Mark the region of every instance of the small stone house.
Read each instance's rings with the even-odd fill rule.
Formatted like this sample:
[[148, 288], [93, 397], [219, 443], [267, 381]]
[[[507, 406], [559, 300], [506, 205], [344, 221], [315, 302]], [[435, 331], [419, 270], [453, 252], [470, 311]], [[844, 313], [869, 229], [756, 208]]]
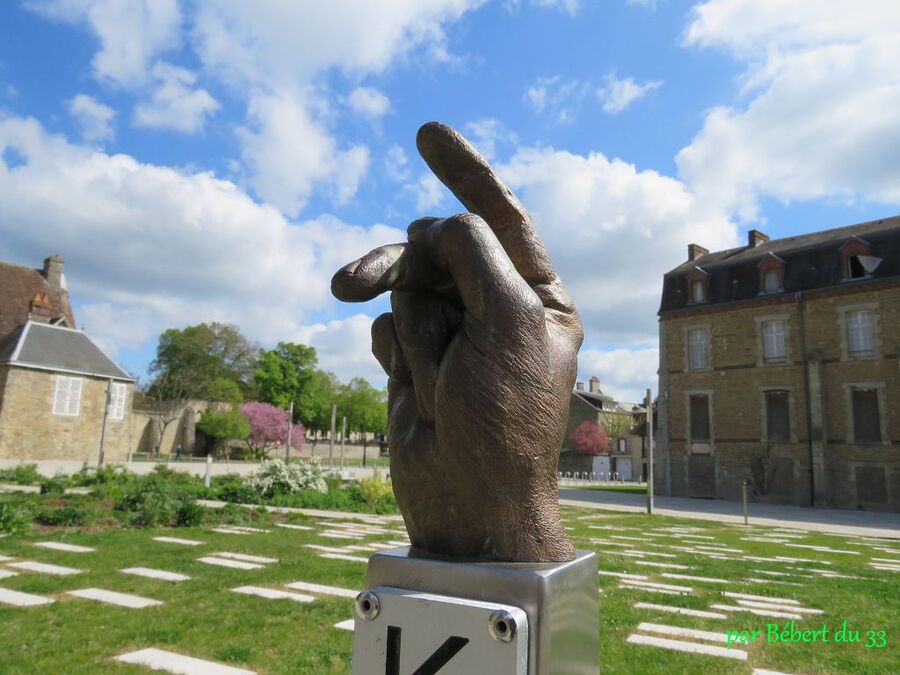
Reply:
[[43, 270], [0, 262], [0, 459], [74, 459], [94, 462], [98, 460], [102, 446], [106, 460], [125, 460], [132, 443], [131, 407], [134, 379], [115, 363], [83, 332], [76, 329], [63, 274], [63, 260], [57, 255], [44, 260]]
[[[635, 430], [635, 422], [644, 409], [629, 403], [621, 403], [601, 391], [599, 378], [595, 376], [589, 380], [589, 389], [585, 391], [584, 382], [578, 382], [571, 396], [569, 418], [563, 442], [558, 471], [565, 473], [614, 474], [627, 481], [646, 479], [646, 473], [643, 467], [645, 460], [644, 440]], [[622, 419], [618, 438], [611, 438], [610, 450], [598, 456], [583, 455], [575, 452], [569, 439], [573, 432], [585, 421], [594, 422], [605, 428], [609, 425], [605, 423], [609, 417]]]

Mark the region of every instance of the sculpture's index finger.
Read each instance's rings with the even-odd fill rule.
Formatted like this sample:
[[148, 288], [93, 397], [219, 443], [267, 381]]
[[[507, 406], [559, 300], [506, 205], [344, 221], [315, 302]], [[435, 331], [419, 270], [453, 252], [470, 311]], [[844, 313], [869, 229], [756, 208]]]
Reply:
[[557, 278], [548, 254], [536, 231], [524, 206], [497, 176], [483, 157], [463, 136], [453, 129], [437, 122], [429, 122], [421, 127], [417, 135], [417, 149], [438, 179], [447, 186], [469, 211], [478, 215], [487, 222], [498, 238], [517, 270], [530, 285], [550, 283]]

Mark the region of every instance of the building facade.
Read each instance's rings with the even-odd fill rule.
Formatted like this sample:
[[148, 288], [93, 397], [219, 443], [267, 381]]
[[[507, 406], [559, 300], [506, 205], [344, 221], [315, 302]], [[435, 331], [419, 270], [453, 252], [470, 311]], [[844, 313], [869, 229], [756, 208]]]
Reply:
[[102, 448], [107, 461], [125, 460], [135, 444], [136, 421], [131, 412], [134, 379], [108, 358], [90, 338], [76, 328], [63, 273], [63, 261], [58, 255], [46, 258], [42, 270], [0, 262], [0, 459], [72, 459], [97, 462]]
[[659, 319], [660, 339], [660, 391], [657, 434], [656, 491], [661, 494], [738, 500], [743, 482], [748, 480], [754, 501], [900, 512], [900, 216], [771, 242], [765, 234], [752, 229], [745, 247], [712, 253], [695, 244], [688, 246], [689, 260], [665, 275]]

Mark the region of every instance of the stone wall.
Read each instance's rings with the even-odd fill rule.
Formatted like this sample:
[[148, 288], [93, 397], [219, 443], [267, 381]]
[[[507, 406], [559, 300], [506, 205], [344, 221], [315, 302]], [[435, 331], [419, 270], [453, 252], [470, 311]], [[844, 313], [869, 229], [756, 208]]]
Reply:
[[[75, 416], [54, 415], [53, 408], [56, 374], [44, 371], [6, 366], [0, 367], [0, 459], [69, 459], [96, 463], [99, 453], [108, 380], [81, 376], [82, 388], [79, 414]], [[125, 416], [122, 420], [108, 419], [105, 446], [106, 461], [121, 461], [126, 459], [134, 444], [134, 428], [130, 412], [133, 387], [129, 382], [126, 388]]]
[[[715, 478], [714, 497], [739, 500], [742, 480], [753, 480], [754, 500], [780, 503], [900, 511], [900, 301], [900, 283], [855, 286], [806, 293], [804, 298], [779, 296], [733, 305], [715, 305], [661, 318], [660, 425], [656, 491], [663, 495], [668, 481], [674, 496], [696, 496], [696, 485], [691, 486], [691, 466], [698, 476], [708, 462]], [[877, 387], [883, 439], [878, 443], [857, 443], [852, 437], [849, 386], [857, 384]], [[876, 317], [876, 353], [874, 358], [850, 358], [846, 352], [844, 311], [863, 306], [874, 310]], [[764, 391], [768, 388], [788, 390], [790, 431], [789, 442], [773, 443], [766, 440]], [[709, 455], [701, 458], [689, 439], [689, 395], [703, 392], [711, 397]], [[761, 321], [769, 317], [785, 319], [787, 328], [787, 358], [783, 364], [765, 364], [761, 357]], [[709, 368], [702, 371], [686, 371], [686, 331], [696, 327], [708, 327], [710, 337]]]

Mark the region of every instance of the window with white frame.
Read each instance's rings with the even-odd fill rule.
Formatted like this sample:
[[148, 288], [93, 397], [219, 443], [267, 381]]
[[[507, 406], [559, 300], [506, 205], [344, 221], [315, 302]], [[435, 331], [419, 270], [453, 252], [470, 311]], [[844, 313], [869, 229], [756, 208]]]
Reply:
[[111, 384], [109, 403], [109, 417], [113, 420], [122, 420], [124, 417], [126, 394], [126, 385], [123, 383], [114, 383]]
[[765, 271], [763, 276], [764, 284], [764, 291], [767, 293], [774, 293], [781, 290], [781, 274], [779, 269], [770, 269]]
[[704, 369], [709, 367], [708, 351], [708, 330], [704, 328], [690, 330], [687, 332], [688, 342], [688, 366], [689, 370], [697, 370]]
[[849, 356], [857, 358], [871, 357], [875, 355], [874, 314], [870, 309], [846, 312], [847, 347]]
[[79, 416], [82, 385], [82, 378], [62, 376], [57, 376], [56, 381], [53, 406], [53, 414], [57, 415], [74, 416]]
[[785, 321], [781, 320], [769, 320], [762, 322], [762, 334], [763, 360], [768, 363], [785, 361], [786, 357], [786, 330]]
[[691, 283], [691, 301], [694, 303], [698, 303], [705, 302], [706, 298], [706, 294], [705, 281], [698, 280]]

